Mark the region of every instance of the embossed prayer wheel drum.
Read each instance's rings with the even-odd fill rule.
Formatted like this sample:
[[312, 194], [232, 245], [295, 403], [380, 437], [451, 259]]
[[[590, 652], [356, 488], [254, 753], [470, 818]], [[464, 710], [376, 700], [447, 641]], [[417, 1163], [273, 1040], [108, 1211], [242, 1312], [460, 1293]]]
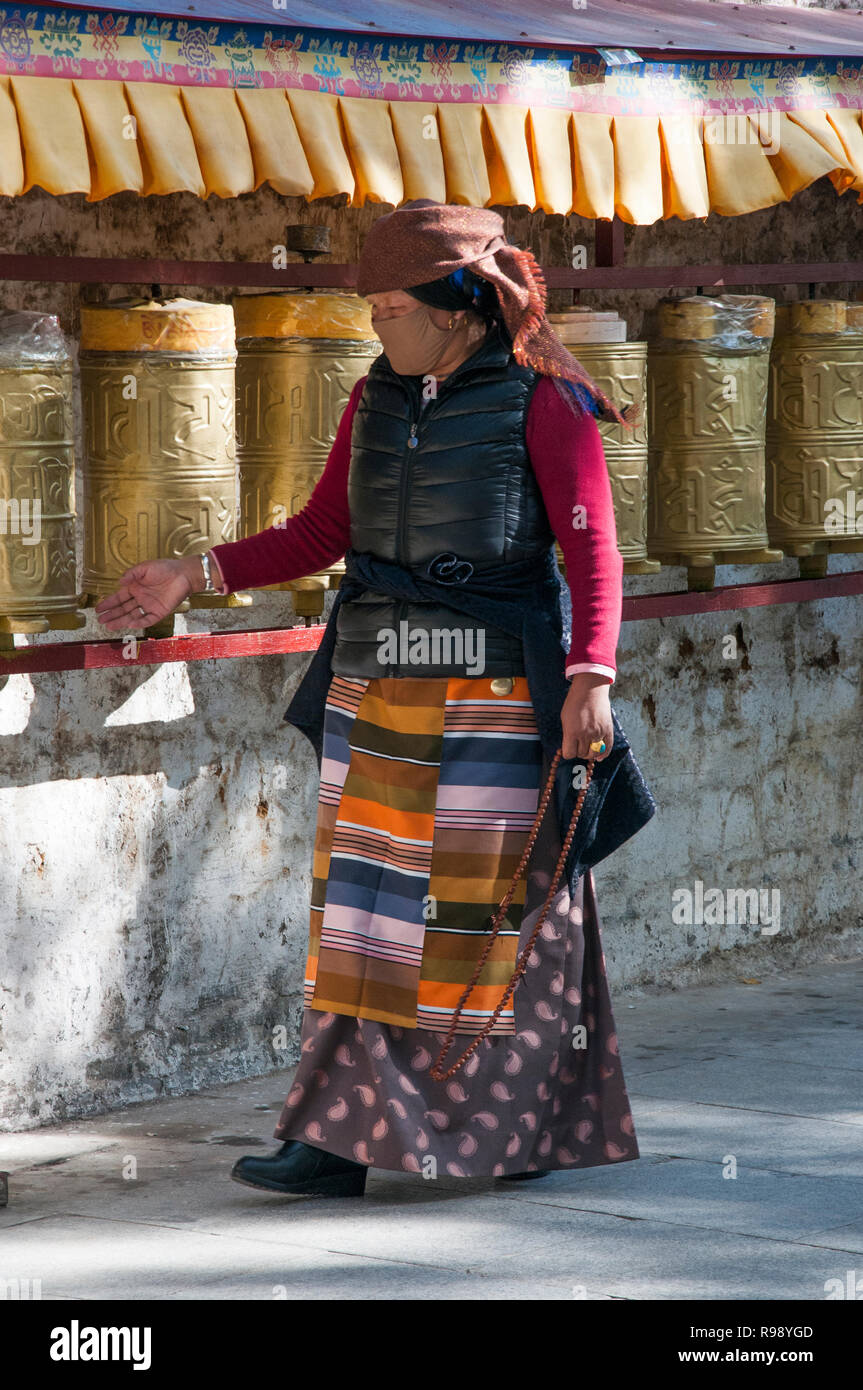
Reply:
[[[349, 293], [297, 293], [240, 294], [233, 301], [237, 335], [237, 440], [240, 475], [241, 536], [250, 536], [295, 514], [306, 504], [323, 470], [351, 390], [382, 348], [372, 329], [369, 308], [365, 301]], [[319, 574], [266, 587], [293, 590], [296, 614], [308, 617], [322, 614], [326, 589], [337, 585], [344, 568], [340, 561]]]
[[52, 627], [81, 627], [86, 617], [77, 610], [75, 530], [75, 492], [73, 434], [73, 361], [56, 317], [38, 312], [0, 312], [0, 634], [47, 631]]
[[664, 563], [686, 565], [690, 588], [712, 588], [716, 564], [747, 564], [780, 561], [783, 551], [769, 548], [765, 514], [765, 431], [770, 348], [774, 325], [774, 300], [761, 296], [728, 295], [715, 298], [700, 296], [663, 300], [658, 307], [648, 354], [649, 472], [648, 495], [648, 554]]
[[[80, 364], [85, 445], [84, 489], [85, 493], [84, 586], [92, 597], [112, 591], [125, 569], [147, 559], [190, 556], [237, 537], [238, 492], [234, 426], [236, 350], [231, 306], [187, 300], [136, 299], [81, 306]], [[193, 597], [193, 606], [212, 606], [212, 596]]]
[[651, 573], [661, 569], [658, 563], [647, 558], [646, 537], [647, 511], [647, 431], [646, 376], [647, 342], [626, 342], [626, 322], [614, 311], [596, 311], [574, 306], [549, 316], [556, 333], [575, 355], [598, 386], [621, 407], [634, 403], [640, 407], [640, 418], [632, 430], [611, 422], [598, 421], [610, 478], [615, 516], [618, 548], [623, 556], [625, 573]]
[[863, 305], [839, 300], [811, 300], [778, 305], [776, 334], [771, 354], [767, 422], [767, 524], [771, 541], [798, 558], [805, 573], [825, 572], [828, 553], [863, 551]]

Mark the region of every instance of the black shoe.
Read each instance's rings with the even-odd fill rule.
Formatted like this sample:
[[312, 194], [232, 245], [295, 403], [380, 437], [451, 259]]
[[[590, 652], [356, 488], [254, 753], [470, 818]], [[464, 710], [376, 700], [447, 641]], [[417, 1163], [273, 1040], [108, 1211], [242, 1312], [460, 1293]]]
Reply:
[[537, 1179], [548, 1175], [550, 1170], [538, 1170], [527, 1171], [511, 1174], [501, 1175], [499, 1180], [508, 1181], [516, 1181]]
[[246, 1155], [237, 1160], [230, 1177], [239, 1183], [280, 1193], [331, 1196], [360, 1196], [364, 1191], [368, 1167], [294, 1140], [284, 1142], [279, 1150], [268, 1156]]

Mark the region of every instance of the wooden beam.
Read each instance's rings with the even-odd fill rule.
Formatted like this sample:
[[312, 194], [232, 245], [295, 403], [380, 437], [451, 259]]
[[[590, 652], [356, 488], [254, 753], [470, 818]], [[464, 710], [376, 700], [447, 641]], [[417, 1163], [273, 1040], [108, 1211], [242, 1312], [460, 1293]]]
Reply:
[[356, 264], [295, 262], [282, 269], [275, 269], [270, 262], [238, 261], [185, 261], [161, 259], [126, 259], [93, 257], [20, 255], [0, 255], [0, 280], [131, 285], [208, 285], [217, 286], [342, 288], [356, 285]]
[[[0, 281], [19, 281], [139, 285], [281, 288], [353, 288], [356, 283], [356, 264], [308, 263], [297, 262], [276, 271], [269, 262], [134, 260], [108, 258], [14, 255], [0, 255]], [[567, 267], [543, 267], [544, 275], [549, 288], [672, 289], [702, 286], [719, 289], [748, 284], [801, 284], [863, 281], [863, 261], [790, 264], [786, 263], [649, 266], [600, 265], [578, 270]]]
[[549, 288], [563, 288], [576, 285], [582, 288], [635, 289], [641, 288], [664, 289], [706, 287], [721, 289], [743, 285], [798, 284], [853, 282], [863, 279], [863, 261], [800, 264], [776, 263], [724, 265], [720, 264], [653, 266], [620, 266], [587, 268], [579, 271], [564, 267], [544, 267], [544, 275]]

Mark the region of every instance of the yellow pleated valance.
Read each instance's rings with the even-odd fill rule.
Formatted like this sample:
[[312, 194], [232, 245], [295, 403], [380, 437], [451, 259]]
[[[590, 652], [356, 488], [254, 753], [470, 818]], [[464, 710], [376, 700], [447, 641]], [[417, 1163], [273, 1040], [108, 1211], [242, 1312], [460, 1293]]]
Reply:
[[342, 195], [355, 207], [368, 201], [395, 206], [417, 197], [481, 206], [504, 205], [645, 224], [669, 217], [700, 218], [712, 211], [731, 217], [784, 201], [825, 174], [840, 192], [853, 188], [863, 203], [863, 129], [860, 109], [845, 107], [745, 113], [717, 131], [714, 113], [616, 114], [497, 102], [393, 101], [297, 89], [187, 86], [164, 83], [0, 75], [0, 195], [17, 196], [38, 185], [53, 194], [82, 193], [92, 202], [129, 189], [145, 196], [186, 191], [199, 196], [235, 197], [267, 184], [282, 194], [310, 199]]

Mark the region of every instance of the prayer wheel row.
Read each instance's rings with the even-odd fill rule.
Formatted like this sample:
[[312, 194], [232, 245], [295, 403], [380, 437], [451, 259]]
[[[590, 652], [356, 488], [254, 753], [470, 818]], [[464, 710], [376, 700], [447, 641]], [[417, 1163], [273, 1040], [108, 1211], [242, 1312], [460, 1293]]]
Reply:
[[[121, 308], [111, 305], [82, 311], [81, 369], [88, 472], [84, 581], [91, 595], [107, 592], [127, 567], [147, 557], [201, 553], [213, 545], [281, 524], [305, 505], [321, 473], [350, 391], [379, 350], [364, 302], [350, 295], [302, 293], [237, 296], [231, 305], [147, 302]], [[297, 613], [309, 616], [323, 612], [324, 591], [344, 567], [337, 564], [323, 574], [268, 587], [293, 590]], [[194, 606], [220, 604], [220, 599], [197, 595]], [[224, 600], [231, 604], [251, 599], [234, 595]]]
[[828, 552], [863, 549], [853, 504], [863, 490], [863, 305], [838, 301], [803, 301], [780, 306], [767, 297], [726, 295], [713, 300], [702, 296], [661, 302], [648, 356], [649, 465], [648, 554], [666, 563], [687, 565], [690, 587], [710, 587], [717, 563], [764, 563], [796, 555], [804, 573], [824, 573]]
[[627, 573], [646, 573], [665, 564], [686, 565], [690, 588], [712, 587], [716, 564], [777, 562], [787, 555], [798, 557], [803, 574], [824, 573], [829, 551], [863, 551], [863, 303], [821, 300], [778, 305], [768, 296], [725, 295], [661, 300], [650, 326], [649, 342], [625, 342], [625, 325], [614, 312], [575, 308], [551, 315], [556, 330], [601, 387], [621, 405], [638, 404], [643, 412], [635, 429], [600, 422], [614, 501], [618, 543]]
[[[83, 592], [77, 592], [73, 454], [74, 361], [56, 318], [35, 314], [0, 314], [0, 634], [83, 625], [80, 607], [111, 591], [127, 568], [147, 559], [190, 555], [286, 520], [304, 505], [321, 473], [349, 392], [380, 350], [365, 303], [351, 294], [239, 295], [231, 305], [182, 300], [137, 299], [82, 306], [79, 363], [84, 442], [83, 478], [84, 545]], [[344, 568], [337, 564], [323, 574], [271, 587], [293, 589], [296, 612], [309, 616], [323, 612], [324, 592]], [[191, 606], [238, 606], [252, 601], [246, 595], [195, 595]]]
[[[237, 296], [231, 306], [184, 300], [130, 300], [83, 306], [79, 360], [84, 428], [84, 593], [77, 593], [74, 542], [73, 357], [54, 317], [37, 314], [0, 314], [0, 633], [81, 625], [80, 606], [111, 590], [125, 569], [150, 557], [187, 555], [285, 521], [305, 504], [322, 470], [350, 390], [380, 350], [364, 302], [349, 294], [276, 293]], [[652, 573], [663, 563], [687, 565], [691, 587], [710, 585], [716, 563], [757, 563], [794, 555], [814, 573], [831, 550], [863, 550], [856, 502], [863, 497], [863, 304], [815, 300], [783, 306], [758, 295], [662, 300], [650, 342], [625, 342], [626, 326], [615, 312], [575, 309], [551, 316], [556, 330], [610, 397], [641, 408], [635, 429], [600, 422], [612, 488], [619, 546], [627, 573]], [[320, 614], [326, 587], [338, 583], [340, 564], [320, 574], [270, 587], [292, 589], [298, 613]], [[195, 606], [248, 603], [248, 596], [195, 596]]]

